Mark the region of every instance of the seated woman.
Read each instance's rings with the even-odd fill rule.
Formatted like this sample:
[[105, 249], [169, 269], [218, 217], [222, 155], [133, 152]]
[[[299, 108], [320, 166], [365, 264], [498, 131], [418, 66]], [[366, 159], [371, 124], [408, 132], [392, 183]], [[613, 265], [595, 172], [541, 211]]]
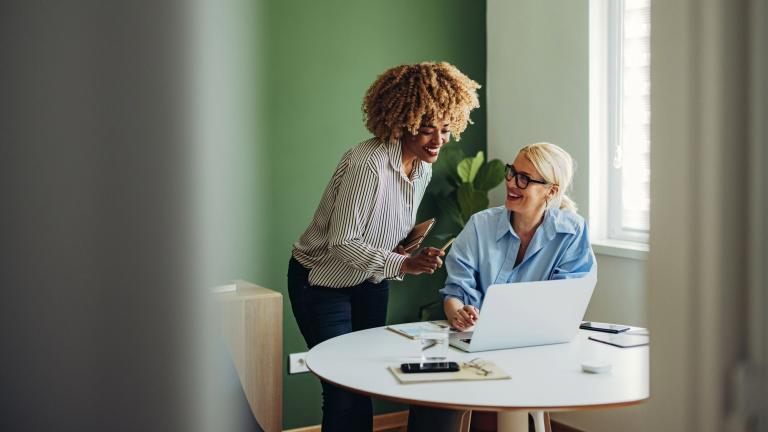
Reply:
[[[574, 168], [571, 156], [561, 148], [549, 143], [538, 143], [522, 147], [513, 163], [506, 166], [506, 198], [504, 206], [488, 209], [473, 215], [456, 239], [445, 261], [448, 276], [444, 288], [440, 290], [444, 297], [444, 310], [448, 320], [455, 329], [464, 330], [474, 325], [479, 316], [479, 310], [489, 286], [493, 284], [547, 280], [580, 277], [591, 271], [595, 265], [595, 258], [590, 245], [587, 226], [583, 218], [577, 214], [576, 204], [564, 194], [571, 184]], [[438, 423], [443, 430], [458, 430], [462, 411], [411, 407], [408, 430], [430, 430]]]
[[513, 164], [506, 166], [506, 198], [504, 207], [491, 208], [473, 215], [457, 238], [445, 261], [448, 276], [444, 288], [440, 291], [444, 296], [444, 311], [451, 325], [458, 329], [463, 330], [473, 325], [479, 315], [479, 309], [489, 286], [495, 284], [559, 279], [583, 276], [591, 270], [595, 262], [589, 241], [587, 225], [582, 217], [578, 215], [575, 203], [564, 194], [571, 183], [574, 169], [571, 156], [561, 148], [549, 143], [537, 143], [525, 147], [520, 150]]

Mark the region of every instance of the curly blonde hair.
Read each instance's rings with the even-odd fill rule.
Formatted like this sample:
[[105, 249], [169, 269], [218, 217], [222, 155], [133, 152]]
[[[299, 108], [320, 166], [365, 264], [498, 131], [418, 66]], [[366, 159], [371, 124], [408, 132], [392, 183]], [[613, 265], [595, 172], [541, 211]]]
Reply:
[[363, 101], [362, 108], [367, 129], [377, 137], [385, 141], [396, 141], [407, 131], [414, 135], [423, 124], [438, 119], [445, 118], [449, 121], [450, 131], [458, 142], [468, 123], [472, 123], [469, 115], [471, 110], [479, 107], [477, 91], [481, 86], [447, 62], [424, 62], [420, 64], [395, 66], [381, 74], [367, 91]]

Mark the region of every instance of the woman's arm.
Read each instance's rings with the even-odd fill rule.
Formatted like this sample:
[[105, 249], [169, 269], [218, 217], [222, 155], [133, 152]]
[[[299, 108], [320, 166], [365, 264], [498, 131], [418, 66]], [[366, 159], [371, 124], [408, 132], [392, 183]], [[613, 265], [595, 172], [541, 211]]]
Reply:
[[364, 234], [377, 199], [380, 184], [378, 171], [369, 164], [349, 165], [341, 178], [329, 223], [328, 235], [329, 251], [335, 258], [357, 269], [380, 277], [391, 278], [403, 273], [418, 274], [426, 272], [432, 273], [442, 265], [442, 252], [434, 248], [425, 248], [413, 256], [404, 255], [386, 249], [374, 247], [364, 240]]
[[477, 287], [478, 283], [476, 276], [479, 270], [479, 241], [475, 223], [476, 219], [473, 215], [456, 238], [445, 261], [447, 276], [444, 288], [439, 291], [445, 299], [454, 298], [462, 305], [468, 305], [479, 306], [482, 298], [482, 293]]
[[391, 251], [374, 247], [363, 240], [364, 231], [374, 207], [379, 187], [379, 174], [373, 166], [366, 164], [350, 164], [346, 169], [340, 180], [331, 216], [329, 222], [328, 232], [329, 252], [337, 259], [359, 270], [383, 277], [393, 277], [397, 275], [406, 257]]

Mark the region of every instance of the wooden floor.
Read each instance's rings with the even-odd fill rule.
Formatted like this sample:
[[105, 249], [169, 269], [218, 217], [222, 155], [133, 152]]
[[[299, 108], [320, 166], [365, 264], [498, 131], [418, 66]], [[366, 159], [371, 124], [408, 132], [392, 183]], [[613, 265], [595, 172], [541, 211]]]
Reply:
[[[392, 413], [379, 415], [374, 416], [373, 427], [373, 432], [407, 432], [408, 411], [400, 411]], [[283, 432], [321, 432], [320, 424], [301, 428], [287, 430]]]
[[[373, 432], [407, 432], [408, 411], [401, 411], [392, 413], [374, 416]], [[551, 421], [552, 432], [586, 432], [581, 430], [565, 425], [556, 421]], [[469, 429], [470, 432], [495, 432], [495, 426], [488, 426], [489, 422], [486, 420], [485, 425], [472, 425]], [[301, 428], [287, 430], [283, 432], [321, 432], [320, 424]]]

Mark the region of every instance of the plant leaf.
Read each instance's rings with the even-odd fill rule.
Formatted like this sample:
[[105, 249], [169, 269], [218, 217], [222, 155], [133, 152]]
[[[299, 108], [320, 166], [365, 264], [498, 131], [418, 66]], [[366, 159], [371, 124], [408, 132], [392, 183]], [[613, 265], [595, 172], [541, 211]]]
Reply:
[[454, 172], [456, 167], [460, 161], [466, 157], [462, 149], [455, 145], [447, 144], [440, 150], [439, 157], [435, 163], [435, 167], [447, 167], [450, 171]]
[[462, 181], [466, 183], [472, 183], [474, 180], [479, 170], [483, 163], [484, 157], [482, 150], [478, 152], [474, 157], [468, 157], [464, 159], [458, 164], [457, 168], [457, 172]]
[[433, 166], [434, 168], [433, 175], [436, 177], [440, 177], [445, 176], [449, 183], [457, 186], [461, 181], [458, 176], [457, 171], [457, 165], [466, 157], [463, 151], [457, 146], [452, 144], [448, 144], [440, 151], [440, 155], [437, 161]]
[[473, 182], [479, 170], [483, 164], [484, 159], [484, 155], [482, 151], [478, 151], [478, 152], [472, 161], [470, 176], [469, 181]]
[[473, 183], [476, 189], [478, 190], [487, 192], [495, 187], [504, 180], [505, 172], [505, 166], [499, 159], [494, 159], [485, 164], [482, 165]]
[[463, 222], [462, 226], [466, 223], [473, 214], [487, 208], [489, 202], [486, 192], [475, 190], [471, 183], [463, 183], [457, 191], [457, 199]]
[[468, 183], [471, 181], [469, 180], [471, 169], [471, 158], [464, 158], [457, 166], [457, 171], [458, 175], [462, 182]]

